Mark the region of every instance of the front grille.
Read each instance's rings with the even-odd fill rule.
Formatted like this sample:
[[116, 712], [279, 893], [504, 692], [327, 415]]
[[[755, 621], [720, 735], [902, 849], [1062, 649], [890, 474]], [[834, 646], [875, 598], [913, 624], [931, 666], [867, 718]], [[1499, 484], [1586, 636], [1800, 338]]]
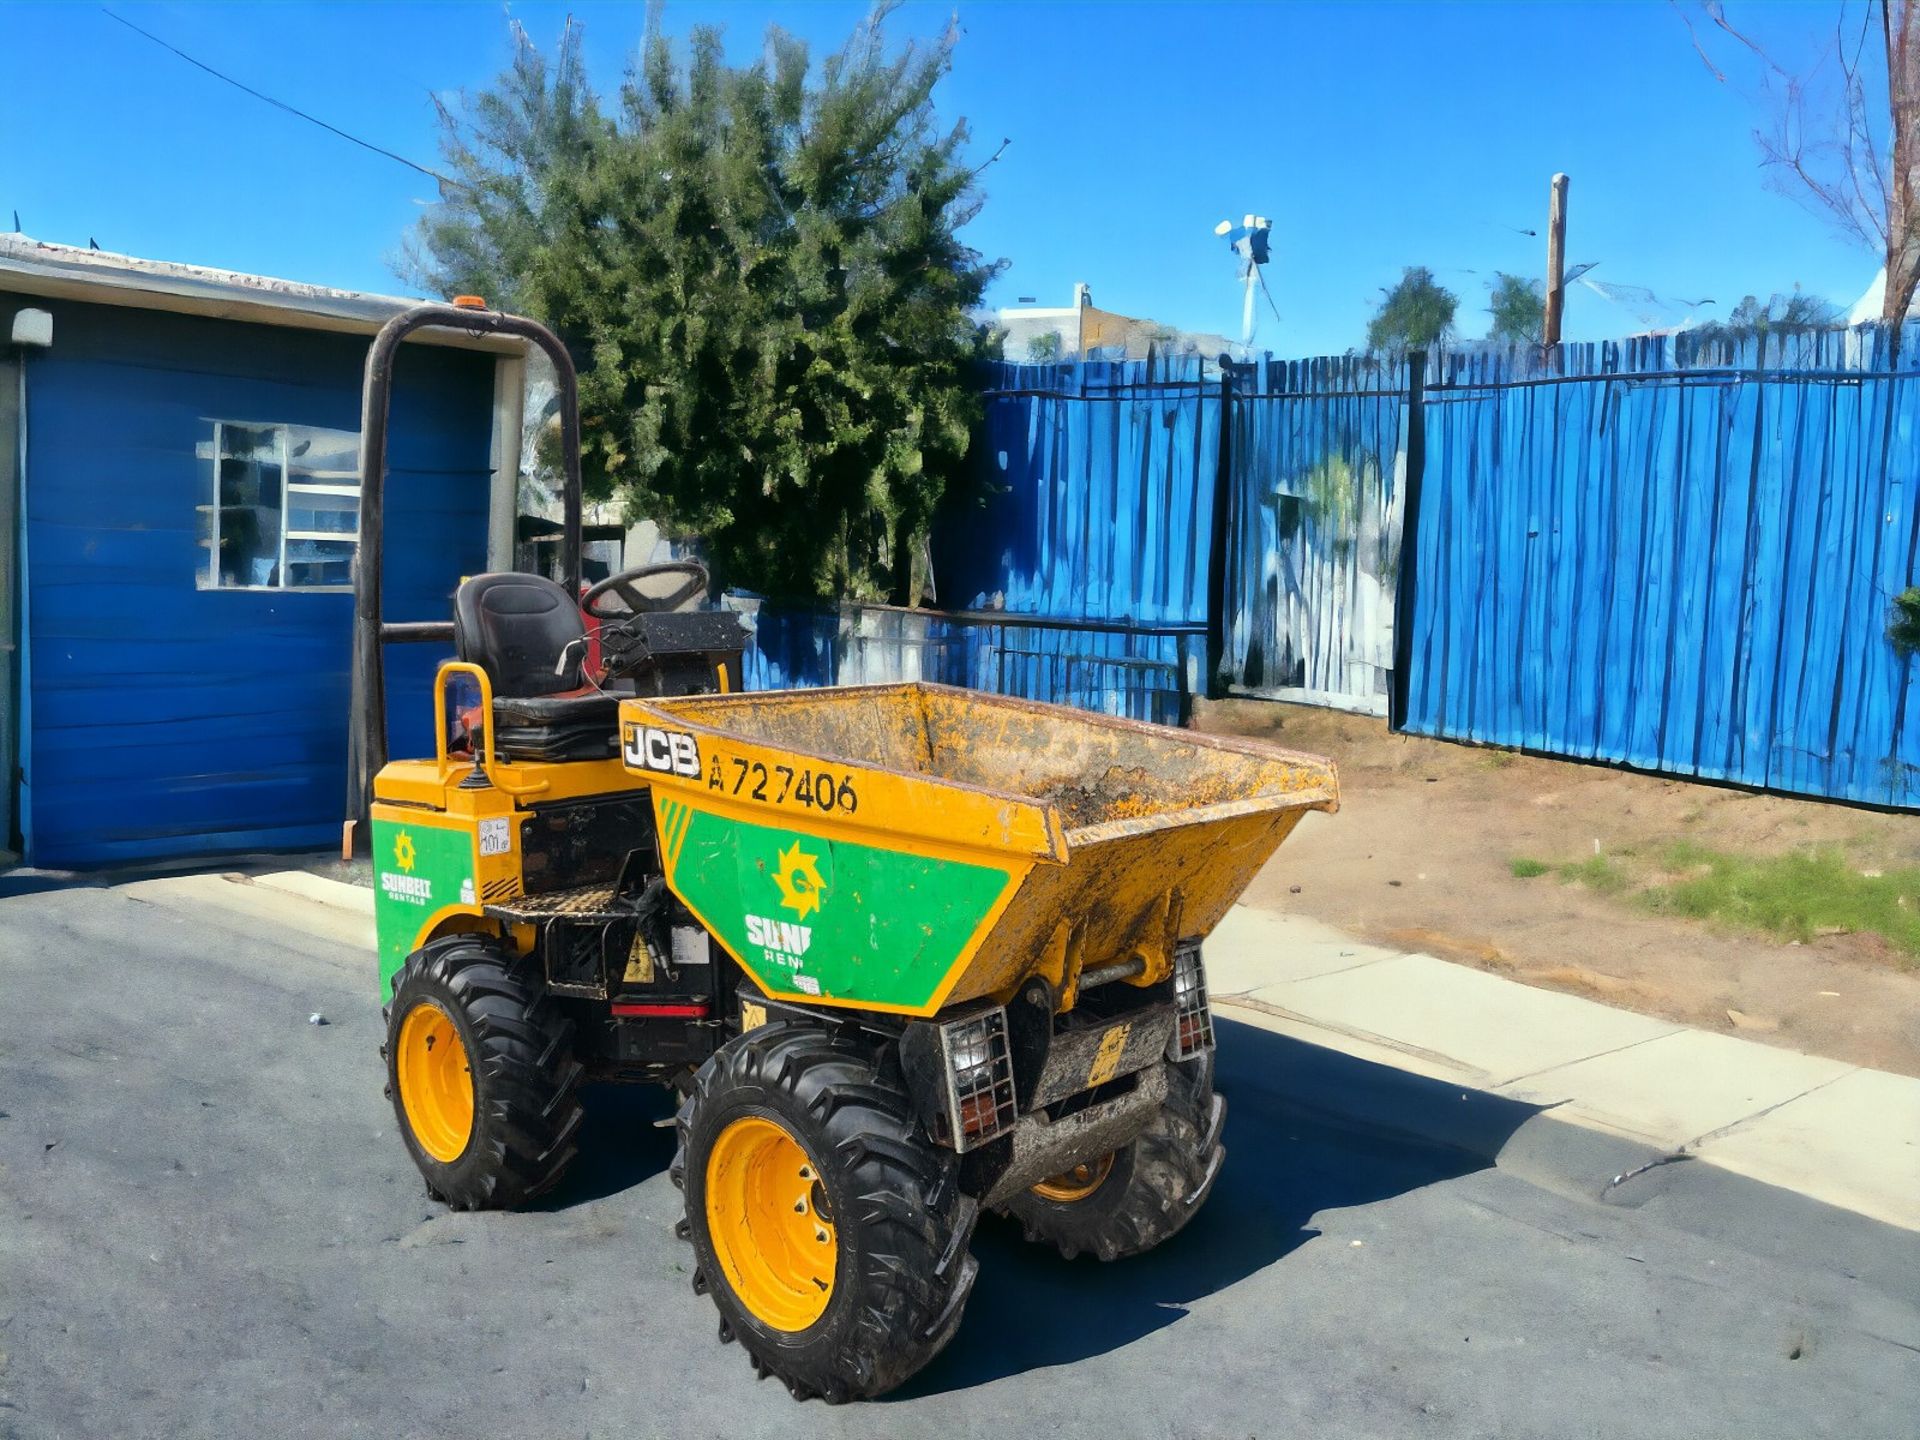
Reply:
[[1001, 1135], [1014, 1126], [1017, 1110], [1005, 1011], [997, 1008], [940, 1025], [939, 1033], [949, 1088], [951, 1126], [955, 1150], [965, 1152]]
[[1185, 1061], [1214, 1046], [1214, 1037], [1205, 982], [1200, 941], [1185, 941], [1176, 947], [1174, 974], [1176, 1021], [1168, 1052], [1172, 1060]]

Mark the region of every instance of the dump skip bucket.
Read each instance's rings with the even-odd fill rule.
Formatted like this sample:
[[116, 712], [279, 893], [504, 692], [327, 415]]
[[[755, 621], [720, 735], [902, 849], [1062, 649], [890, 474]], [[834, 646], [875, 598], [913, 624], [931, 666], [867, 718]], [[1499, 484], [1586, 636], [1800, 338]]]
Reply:
[[770, 996], [923, 1015], [982, 996], [1005, 1001], [1032, 975], [1044, 976], [1066, 1000], [1080, 972], [1138, 956], [1142, 984], [1166, 975], [1176, 943], [1205, 937], [1305, 812], [1337, 808], [1337, 779], [1331, 762], [1252, 741], [1211, 737], [946, 686], [902, 685], [622, 701], [624, 763], [652, 781], [662, 866], [670, 886]]

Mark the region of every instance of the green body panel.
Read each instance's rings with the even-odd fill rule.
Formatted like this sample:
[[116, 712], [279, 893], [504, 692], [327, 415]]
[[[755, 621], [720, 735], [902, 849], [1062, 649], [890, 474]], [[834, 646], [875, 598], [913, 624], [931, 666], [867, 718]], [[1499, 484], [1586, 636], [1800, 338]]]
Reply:
[[375, 913], [380, 963], [380, 993], [383, 1000], [391, 994], [393, 978], [410, 953], [420, 929], [442, 911], [475, 904], [475, 836], [473, 830], [375, 819], [372, 824], [372, 855], [375, 884]]
[[669, 884], [768, 992], [914, 1010], [927, 1008], [1012, 879], [1005, 870], [830, 839], [693, 810], [679, 800], [660, 799]]

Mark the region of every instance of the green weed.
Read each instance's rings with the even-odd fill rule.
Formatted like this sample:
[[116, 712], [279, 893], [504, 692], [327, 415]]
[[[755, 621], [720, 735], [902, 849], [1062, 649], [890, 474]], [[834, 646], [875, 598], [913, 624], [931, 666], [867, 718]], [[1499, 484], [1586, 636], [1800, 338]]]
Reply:
[[1629, 885], [1629, 876], [1609, 858], [1602, 855], [1595, 855], [1578, 862], [1571, 862], [1557, 867], [1562, 883], [1576, 883], [1598, 893], [1616, 893]]
[[1821, 933], [1868, 932], [1880, 935], [1908, 957], [1920, 960], [1920, 867], [1890, 869], [1879, 875], [1864, 875], [1836, 848], [1805, 849], [1776, 856], [1741, 856], [1683, 842], [1670, 847], [1663, 857], [1668, 869], [1684, 878], [1647, 889], [1637, 899], [1653, 912], [1722, 922], [1805, 943]]
[[1545, 862], [1536, 859], [1521, 857], [1516, 857], [1509, 860], [1509, 869], [1514, 877], [1524, 879], [1534, 878], [1548, 873], [1553, 867]]

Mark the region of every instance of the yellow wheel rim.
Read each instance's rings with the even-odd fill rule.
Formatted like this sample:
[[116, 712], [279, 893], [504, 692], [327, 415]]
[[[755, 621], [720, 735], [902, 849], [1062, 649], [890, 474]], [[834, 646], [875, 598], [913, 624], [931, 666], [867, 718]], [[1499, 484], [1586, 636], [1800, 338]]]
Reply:
[[734, 1296], [764, 1325], [791, 1334], [807, 1329], [824, 1315], [832, 1294], [837, 1258], [837, 1238], [823, 1183], [808, 1153], [779, 1122], [749, 1115], [730, 1122], [716, 1138], [706, 1166], [705, 1202], [708, 1232], [717, 1259]]
[[1072, 1203], [1085, 1199], [1099, 1189], [1111, 1172], [1114, 1161], [1114, 1154], [1110, 1152], [1096, 1160], [1084, 1162], [1032, 1187], [1032, 1193], [1040, 1198], [1058, 1203]]
[[398, 1037], [396, 1069], [403, 1109], [416, 1141], [433, 1159], [450, 1164], [464, 1152], [471, 1137], [475, 1107], [474, 1088], [468, 1060], [460, 1035], [447, 1012], [434, 1002], [422, 1001], [407, 1012]]

